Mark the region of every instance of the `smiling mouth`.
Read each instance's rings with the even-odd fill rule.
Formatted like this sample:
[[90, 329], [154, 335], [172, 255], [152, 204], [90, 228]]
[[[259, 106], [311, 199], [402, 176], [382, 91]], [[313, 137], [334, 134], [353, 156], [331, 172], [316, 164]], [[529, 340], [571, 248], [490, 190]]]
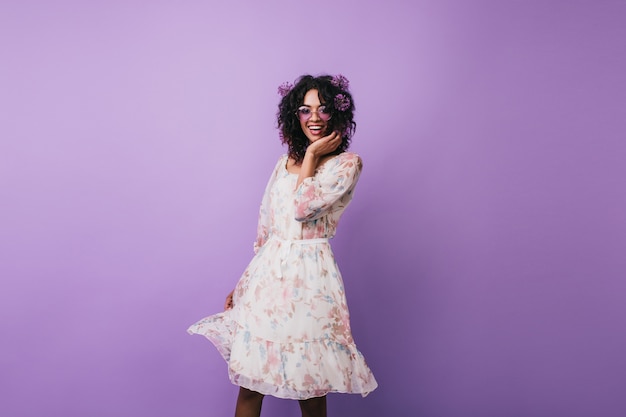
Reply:
[[310, 132], [316, 135], [320, 134], [323, 132], [324, 126], [318, 125], [309, 125], [308, 128]]

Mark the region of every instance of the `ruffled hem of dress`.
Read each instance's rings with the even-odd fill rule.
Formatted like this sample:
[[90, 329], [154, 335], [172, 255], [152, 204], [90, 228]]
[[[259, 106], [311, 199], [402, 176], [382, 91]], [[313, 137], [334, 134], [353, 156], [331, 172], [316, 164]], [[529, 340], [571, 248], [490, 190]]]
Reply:
[[265, 395], [269, 395], [274, 397], [283, 399], [302, 400], [324, 396], [331, 393], [348, 394], [359, 394], [364, 398], [378, 387], [378, 385], [375, 380], [369, 387], [360, 391], [336, 389], [322, 389], [306, 391], [298, 391], [275, 386], [271, 384], [262, 382], [260, 383], [250, 378], [243, 375], [231, 373], [229, 369], [229, 378], [233, 384]]
[[192, 335], [196, 334], [206, 337], [216, 348], [225, 361], [229, 362], [230, 358], [231, 346], [232, 344], [228, 335], [232, 335], [234, 333], [234, 329], [232, 325], [232, 321], [228, 321], [224, 319], [224, 313], [221, 313], [202, 319], [188, 328], [187, 332]]
[[[346, 344], [333, 341], [327, 338], [304, 342], [284, 343], [268, 341], [252, 336], [246, 331], [241, 331], [234, 322], [225, 318], [223, 313], [203, 319], [188, 329], [189, 333], [205, 336], [215, 347], [228, 364], [229, 379], [234, 384], [262, 394], [285, 399], [296, 399], [300, 400], [323, 396], [329, 393], [341, 393], [360, 394], [364, 397], [373, 391], [378, 385], [363, 357], [354, 344]], [[234, 345], [236, 353], [231, 355]], [[234, 339], [239, 342], [233, 344]]]

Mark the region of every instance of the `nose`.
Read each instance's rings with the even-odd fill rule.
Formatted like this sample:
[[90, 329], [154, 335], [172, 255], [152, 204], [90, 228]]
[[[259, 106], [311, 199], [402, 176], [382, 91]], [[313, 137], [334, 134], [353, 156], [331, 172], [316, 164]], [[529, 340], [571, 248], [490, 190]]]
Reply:
[[316, 111], [311, 111], [311, 115], [310, 119], [314, 121], [318, 121], [322, 119], [319, 116], [319, 110], [314, 110]]

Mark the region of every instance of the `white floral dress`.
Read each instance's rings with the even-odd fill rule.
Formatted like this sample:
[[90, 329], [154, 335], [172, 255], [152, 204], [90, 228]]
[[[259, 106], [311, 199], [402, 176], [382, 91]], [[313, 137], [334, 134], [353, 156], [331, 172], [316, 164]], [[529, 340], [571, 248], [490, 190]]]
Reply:
[[233, 383], [251, 390], [280, 398], [303, 399], [322, 396], [330, 392], [359, 393], [365, 396], [377, 387], [377, 383], [352, 338], [343, 283], [328, 240], [334, 236], [339, 219], [350, 201], [361, 171], [361, 159], [354, 153], [345, 152], [330, 159], [296, 189], [297, 175], [286, 171], [287, 156], [283, 155], [278, 162], [265, 191], [260, 210], [257, 239], [254, 245], [255, 255], [237, 284], [234, 293], [234, 308], [203, 319], [188, 328], [188, 333], [204, 335], [215, 345], [228, 364], [229, 377]]

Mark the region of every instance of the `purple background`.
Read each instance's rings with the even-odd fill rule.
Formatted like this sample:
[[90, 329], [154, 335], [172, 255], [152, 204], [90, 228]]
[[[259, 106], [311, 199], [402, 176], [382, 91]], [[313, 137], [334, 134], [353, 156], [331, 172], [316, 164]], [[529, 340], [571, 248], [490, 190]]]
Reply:
[[[355, 338], [381, 385], [370, 397], [332, 395], [328, 404], [331, 416], [530, 417], [626, 416], [626, 167], [626, 2], [622, 1], [223, 1], [4, 1], [0, 5], [0, 397], [0, 415], [10, 417], [231, 416], [237, 389], [227, 381], [226, 366], [209, 342], [184, 332], [195, 320], [217, 311], [251, 257], [259, 200], [271, 169], [282, 151], [274, 125], [278, 85], [303, 73], [344, 73], [351, 81], [356, 100], [358, 129], [352, 148], [365, 159], [364, 171], [353, 203], [342, 222], [334, 247], [346, 282]], [[263, 415], [298, 415], [296, 402], [267, 398]]]

